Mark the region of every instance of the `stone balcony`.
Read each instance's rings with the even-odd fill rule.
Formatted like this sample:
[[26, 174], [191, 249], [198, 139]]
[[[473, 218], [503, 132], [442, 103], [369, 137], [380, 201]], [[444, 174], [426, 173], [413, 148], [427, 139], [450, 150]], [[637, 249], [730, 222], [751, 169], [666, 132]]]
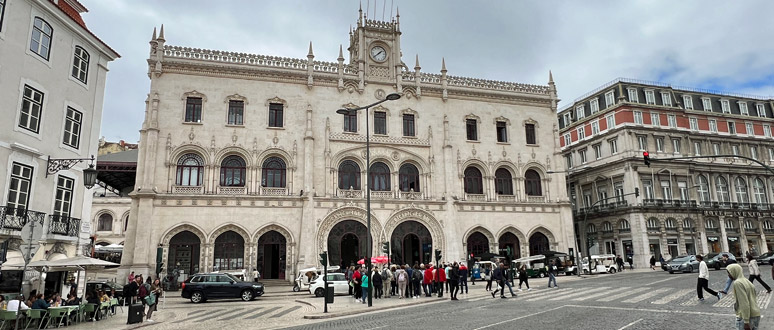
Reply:
[[527, 202], [532, 203], [544, 203], [546, 200], [545, 196], [527, 196]]
[[247, 193], [247, 188], [243, 186], [218, 186], [217, 188], [217, 192], [218, 194], [227, 195], [246, 195]]
[[288, 189], [284, 187], [260, 187], [259, 192], [260, 195], [267, 196], [287, 196], [289, 193]]
[[200, 195], [204, 193], [204, 187], [202, 186], [173, 186], [172, 188], [172, 192], [173, 194], [194, 195]]

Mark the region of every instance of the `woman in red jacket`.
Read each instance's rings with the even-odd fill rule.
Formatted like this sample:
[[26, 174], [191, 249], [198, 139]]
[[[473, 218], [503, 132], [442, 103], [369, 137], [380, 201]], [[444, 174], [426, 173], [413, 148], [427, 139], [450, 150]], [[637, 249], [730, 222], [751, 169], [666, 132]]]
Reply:
[[432, 264], [428, 264], [427, 267], [424, 272], [423, 284], [424, 290], [426, 297], [430, 297], [433, 291], [432, 292], [433, 273], [433, 269]]
[[446, 281], [446, 276], [445, 267], [441, 267], [437, 269], [436, 276], [438, 292], [438, 298], [443, 297], [444, 287], [444, 285]]

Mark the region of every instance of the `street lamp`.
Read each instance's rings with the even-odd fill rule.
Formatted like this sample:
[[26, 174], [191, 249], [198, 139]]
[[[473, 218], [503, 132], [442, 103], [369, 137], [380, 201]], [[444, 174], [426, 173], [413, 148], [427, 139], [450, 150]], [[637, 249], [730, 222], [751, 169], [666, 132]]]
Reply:
[[[367, 248], [364, 260], [367, 272], [371, 272], [371, 256], [372, 252], [371, 221], [370, 193], [371, 189], [369, 179], [370, 181], [370, 136], [368, 116], [366, 115], [366, 169], [367, 188], [366, 192], [367, 202]], [[361, 110], [366, 110], [366, 114], [367, 114], [369, 108], [387, 101], [391, 101], [400, 99], [401, 95], [397, 93], [390, 93], [384, 99], [362, 107], [347, 109], [348, 108], [343, 108], [336, 110], [336, 114], [347, 115], [353, 114]], [[372, 307], [372, 292], [373, 284], [371, 283], [368, 288], [368, 306]]]
[[55, 174], [61, 170], [68, 170], [77, 164], [83, 161], [90, 161], [88, 168], [83, 170], [84, 179], [83, 184], [87, 189], [91, 189], [96, 184], [97, 176], [97, 171], [94, 167], [94, 162], [95, 158], [93, 155], [89, 158], [74, 158], [70, 159], [58, 158], [52, 158], [48, 155], [46, 177]]

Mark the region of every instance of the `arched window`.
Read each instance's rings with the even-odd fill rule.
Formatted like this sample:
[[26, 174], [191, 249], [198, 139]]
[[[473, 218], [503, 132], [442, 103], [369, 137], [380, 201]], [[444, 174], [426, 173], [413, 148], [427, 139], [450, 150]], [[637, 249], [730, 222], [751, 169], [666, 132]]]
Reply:
[[676, 228], [676, 223], [675, 225], [674, 219], [670, 218], [665, 220], [665, 228], [669, 229], [673, 229]]
[[742, 203], [749, 203], [749, 199], [747, 187], [746, 182], [742, 177], [737, 177], [735, 181], [735, 190], [736, 194], [737, 202]]
[[415, 193], [420, 191], [419, 171], [413, 164], [407, 164], [401, 166], [399, 170], [399, 178], [400, 190], [404, 192], [410, 192], [412, 189]]
[[360, 190], [360, 169], [357, 163], [351, 160], [345, 160], [340, 164], [338, 172], [339, 178], [339, 189], [349, 189]]
[[379, 162], [377, 162], [371, 165], [370, 174], [370, 189], [373, 191], [390, 191], [390, 171], [386, 164]]
[[262, 169], [262, 187], [282, 188], [286, 187], [286, 164], [281, 158], [277, 157], [270, 157], [263, 162]]
[[588, 224], [587, 229], [587, 233], [591, 234], [595, 234], [597, 230], [596, 231], [596, 226], [593, 224]]
[[45, 21], [39, 17], [35, 17], [33, 27], [30, 45], [30, 50], [45, 59], [49, 61], [50, 50], [53, 31], [50, 25]]
[[606, 222], [603, 223], [603, 232], [611, 232], [613, 231], [613, 227], [611, 223], [606, 221]]
[[698, 185], [697, 189], [699, 196], [701, 202], [709, 202], [711, 201], [709, 185], [708, 181], [706, 177], [700, 174], [697, 178]]
[[464, 174], [464, 187], [465, 193], [472, 194], [483, 194], [482, 177], [481, 171], [476, 168], [471, 166], [465, 169]]
[[716, 222], [712, 219], [706, 219], [705, 222], [705, 227], [711, 229], [717, 228], [716, 226]]
[[649, 218], [651, 219], [648, 219], [646, 224], [648, 229], [659, 229], [660, 227], [658, 220], [654, 218]]
[[749, 219], [746, 219], [744, 222], [744, 226], [745, 230], [753, 230], [755, 229], [755, 225], [753, 221]]
[[203, 182], [203, 166], [204, 162], [201, 156], [192, 153], [184, 155], [179, 159], [177, 167], [176, 185], [181, 186], [200, 186]]
[[716, 179], [716, 189], [718, 201], [722, 203], [729, 203], [730, 201], [730, 197], [728, 188], [728, 184], [725, 178], [719, 175]]
[[619, 229], [624, 230], [628, 230], [630, 229], [630, 225], [628, 221], [627, 220], [623, 220], [620, 222]]
[[736, 227], [736, 225], [735, 220], [731, 219], [726, 219], [724, 223], [726, 229], [735, 229]]
[[215, 271], [224, 270], [234, 270], [243, 268], [244, 258], [244, 238], [239, 234], [233, 231], [227, 231], [216, 238], [214, 246], [214, 259], [213, 265]]
[[764, 182], [760, 178], [756, 178], [754, 182], [754, 187], [755, 203], [759, 204], [763, 204], [767, 203], [766, 191]]
[[512, 177], [510, 171], [504, 168], [501, 168], [495, 171], [495, 187], [497, 195], [513, 195], [513, 186]]
[[236, 186], [241, 187], [245, 185], [246, 178], [246, 163], [242, 157], [234, 155], [225, 158], [221, 163], [220, 176], [220, 186]]
[[85, 84], [87, 82], [89, 59], [90, 61], [90, 56], [88, 52], [80, 46], [75, 47], [74, 55], [72, 71], [72, 76]]
[[767, 220], [763, 222], [763, 226], [764, 230], [770, 230], [774, 229], [774, 225], [768, 220]]
[[528, 196], [542, 196], [541, 179], [539, 174], [534, 170], [527, 170], [525, 173], [525, 191]]
[[688, 229], [693, 228], [693, 223], [689, 218], [688, 220], [687, 218], [683, 220], [683, 227], [684, 229]]
[[113, 218], [110, 214], [106, 213], [104, 213], [99, 216], [98, 221], [98, 231], [112, 231], [112, 228]]

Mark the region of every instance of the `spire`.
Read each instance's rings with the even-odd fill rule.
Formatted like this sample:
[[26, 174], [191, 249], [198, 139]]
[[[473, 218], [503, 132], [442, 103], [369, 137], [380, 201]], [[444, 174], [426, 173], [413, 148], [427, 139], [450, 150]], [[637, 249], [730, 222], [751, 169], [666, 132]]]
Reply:
[[154, 26], [152, 38], [153, 39], [150, 39], [155, 41], [157, 38], [156, 26], [155, 28]]
[[447, 70], [445, 64], [445, 58], [442, 57], [442, 65], [441, 72], [443, 73], [447, 72]]
[[307, 57], [311, 56], [312, 57], [314, 56], [312, 48], [312, 42], [310, 41], [309, 46], [309, 48], [308, 52]]
[[339, 54], [338, 59], [339, 61], [343, 61], [344, 60], [343, 55], [343, 46], [340, 44]]
[[550, 69], [549, 72], [549, 85], [554, 83], [552, 73]]
[[417, 72], [420, 68], [421, 69], [419, 62], [418, 55], [417, 53], [415, 63], [415, 70], [417, 70]]
[[164, 34], [164, 26], [162, 23], [160, 30], [158, 38], [160, 40], [165, 41]]

